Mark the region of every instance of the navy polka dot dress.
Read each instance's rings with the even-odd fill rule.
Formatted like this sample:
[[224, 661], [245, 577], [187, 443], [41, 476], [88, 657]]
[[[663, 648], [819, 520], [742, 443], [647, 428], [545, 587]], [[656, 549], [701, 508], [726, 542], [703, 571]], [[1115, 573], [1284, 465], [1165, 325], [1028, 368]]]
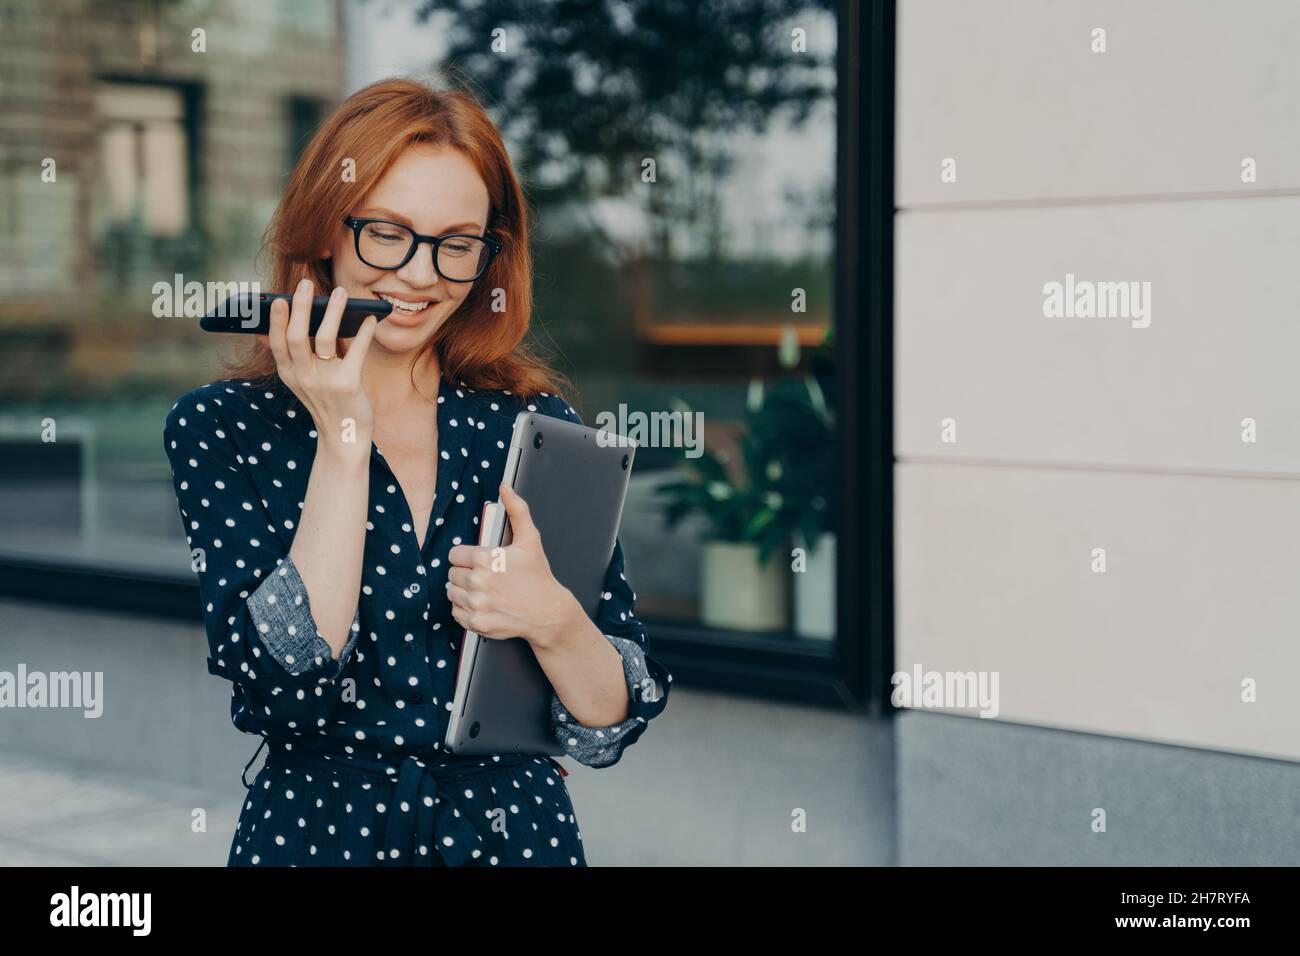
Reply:
[[[314, 458], [316, 433], [309, 412], [283, 384], [234, 380], [212, 383], [181, 396], [165, 420], [164, 441], [203, 606], [211, 673], [232, 682], [231, 719], [239, 730], [261, 736], [268, 756], [249, 787], [231, 847], [229, 865], [586, 865], [581, 837], [559, 762], [541, 755], [456, 756], [442, 747], [452, 702], [462, 630], [445, 593], [450, 547], [476, 543], [482, 503], [497, 499], [516, 414], [525, 409], [560, 418], [582, 420], [562, 398], [545, 394], [526, 399], [503, 391], [476, 390], [442, 377], [439, 390], [436, 492], [426, 542], [417, 541], [404, 495], [379, 449], [372, 444], [367, 532], [359, 605], [348, 642], [338, 660], [316, 630], [305, 587], [289, 555]], [[586, 727], [570, 717], [558, 695], [551, 695], [551, 730], [567, 755], [592, 768], [613, 765], [665, 707], [672, 676], [646, 652], [646, 629], [634, 615], [634, 594], [625, 577], [621, 547], [616, 541], [595, 623], [622, 656], [628, 688], [628, 718], [616, 726]]]

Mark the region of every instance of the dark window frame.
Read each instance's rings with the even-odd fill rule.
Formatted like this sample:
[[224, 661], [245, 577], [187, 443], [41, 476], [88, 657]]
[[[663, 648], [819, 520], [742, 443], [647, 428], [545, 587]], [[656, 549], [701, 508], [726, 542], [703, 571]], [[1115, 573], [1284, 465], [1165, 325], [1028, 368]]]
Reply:
[[[895, 0], [842, 0], [838, 3], [835, 300], [837, 440], [837, 623], [835, 641], [730, 632], [645, 617], [653, 651], [681, 685], [888, 715], [893, 659], [893, 287]], [[0, 553], [0, 595], [194, 622], [202, 617], [196, 580]]]
[[286, 140], [286, 156], [287, 166], [283, 177], [286, 182], [299, 161], [304, 150], [328, 114], [330, 105], [327, 101], [318, 97], [305, 94], [292, 93], [284, 101], [287, 131]]

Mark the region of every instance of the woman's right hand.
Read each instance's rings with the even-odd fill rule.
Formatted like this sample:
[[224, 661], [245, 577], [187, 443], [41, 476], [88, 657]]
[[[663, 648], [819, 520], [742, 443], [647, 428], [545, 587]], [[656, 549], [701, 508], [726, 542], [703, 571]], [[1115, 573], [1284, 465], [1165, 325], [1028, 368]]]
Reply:
[[373, 409], [361, 383], [361, 369], [377, 324], [375, 316], [368, 317], [349, 344], [345, 355], [337, 355], [337, 334], [347, 297], [342, 286], [334, 289], [322, 323], [315, 338], [315, 350], [308, 335], [314, 283], [304, 278], [293, 294], [292, 307], [282, 299], [271, 304], [269, 336], [265, 339], [275, 359], [278, 375], [310, 412], [317, 430], [320, 447], [346, 451], [351, 446], [369, 456], [373, 424]]

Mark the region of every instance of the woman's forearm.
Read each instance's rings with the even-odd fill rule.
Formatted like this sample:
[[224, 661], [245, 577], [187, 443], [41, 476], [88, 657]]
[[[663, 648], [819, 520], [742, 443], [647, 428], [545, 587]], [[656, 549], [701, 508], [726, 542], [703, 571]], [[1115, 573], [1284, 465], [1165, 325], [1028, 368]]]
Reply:
[[369, 441], [348, 443], [327, 440], [322, 429], [290, 555], [304, 583], [315, 624], [337, 659], [346, 645], [359, 601], [369, 493]]
[[531, 641], [535, 656], [560, 699], [573, 717], [587, 727], [602, 727], [620, 723], [628, 717], [628, 688], [620, 655], [574, 599], [567, 625], [555, 627], [555, 637]]

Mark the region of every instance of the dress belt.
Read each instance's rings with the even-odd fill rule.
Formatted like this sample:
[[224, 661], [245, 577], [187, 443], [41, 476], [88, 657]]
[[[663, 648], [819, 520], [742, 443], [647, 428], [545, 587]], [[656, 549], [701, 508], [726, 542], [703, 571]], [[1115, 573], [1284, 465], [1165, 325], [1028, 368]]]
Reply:
[[433, 862], [436, 806], [441, 797], [440, 788], [448, 788], [456, 781], [479, 774], [532, 762], [534, 754], [507, 754], [479, 757], [447, 754], [431, 760], [408, 755], [401, 759], [399, 768], [381, 761], [360, 761], [351, 757], [340, 757], [271, 740], [265, 766], [360, 774], [378, 783], [395, 784], [390, 805], [385, 808], [386, 820], [380, 854], [377, 861], [384, 865], [402, 865], [403, 859], [413, 859], [422, 855], [417, 847], [417, 837], [422, 834], [428, 839], [429, 862]]

